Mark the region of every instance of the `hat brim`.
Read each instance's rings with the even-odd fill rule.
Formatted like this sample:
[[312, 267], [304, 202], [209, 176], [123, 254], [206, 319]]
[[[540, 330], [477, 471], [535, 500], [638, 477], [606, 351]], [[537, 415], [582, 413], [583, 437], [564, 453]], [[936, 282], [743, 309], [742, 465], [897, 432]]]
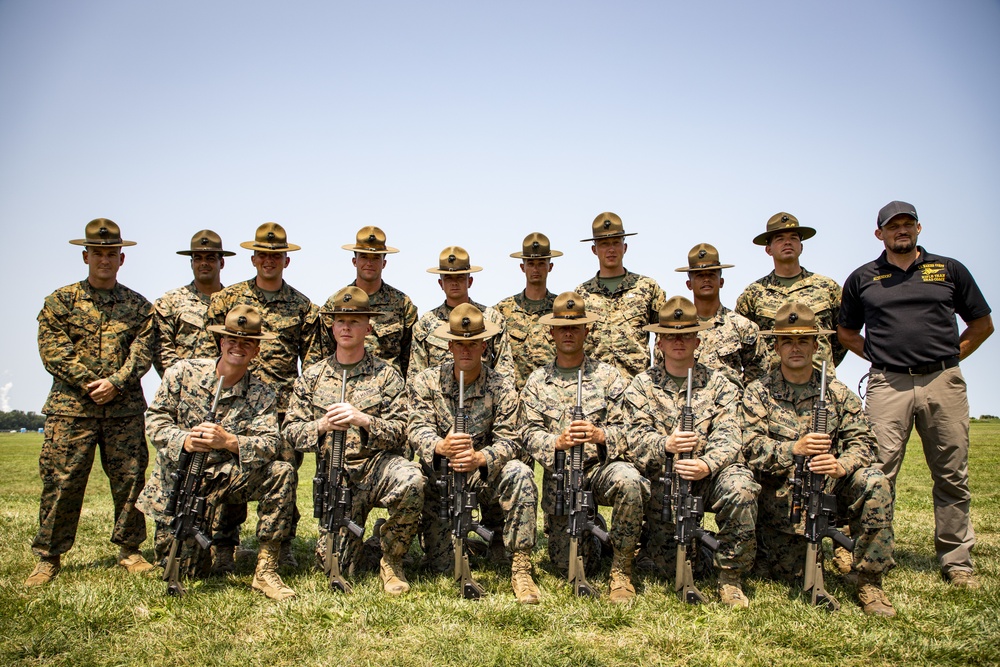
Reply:
[[798, 226], [769, 231], [758, 235], [753, 240], [753, 244], [761, 246], [768, 245], [770, 237], [776, 234], [791, 231], [795, 231], [799, 232], [801, 240], [806, 240], [815, 236], [816, 230], [812, 228], [804, 226]]
[[712, 270], [734, 268], [736, 265], [726, 264], [718, 264], [718, 265], [694, 267], [682, 267], [675, 269], [675, 272], [682, 272], [686, 273]]
[[588, 314], [583, 317], [576, 318], [558, 317], [550, 313], [539, 317], [538, 324], [557, 327], [566, 326], [572, 326], [584, 324], [589, 324], [600, 321], [601, 317]]
[[584, 242], [595, 241], [603, 239], [612, 238], [624, 237], [636, 235], [639, 233], [626, 233], [621, 233], [611, 234], [605, 235], [592, 237], [592, 238], [583, 239], [579, 242]]
[[342, 249], [353, 252], [369, 254], [392, 254], [400, 252], [395, 248], [387, 246], [382, 250], [360, 247], [354, 244], [348, 244], [346, 245], [341, 245]]
[[511, 258], [526, 259], [548, 259], [563, 256], [562, 251], [552, 251], [546, 255], [526, 255], [522, 252], [513, 253], [509, 254]]
[[433, 335], [446, 340], [469, 341], [486, 339], [498, 335], [501, 331], [500, 326], [487, 320], [484, 323], [485, 330], [477, 334], [469, 336], [463, 336], [452, 334], [448, 322], [442, 324], [433, 331]]
[[192, 256], [195, 252], [202, 253], [216, 253], [223, 257], [235, 256], [236, 252], [217, 249], [200, 249], [198, 250], [189, 250], [177, 251], [176, 254], [186, 256]]
[[290, 252], [299, 250], [302, 248], [297, 245], [289, 243], [287, 246], [278, 248], [274, 247], [270, 247], [263, 244], [260, 244], [255, 241], [249, 241], [240, 243], [241, 247], [246, 249], [263, 252], [275, 253]]
[[354, 315], [366, 315], [372, 317], [376, 317], [388, 314], [381, 311], [375, 311], [371, 310], [363, 311], [337, 310], [320, 310], [318, 314], [322, 316], [343, 314]]
[[221, 325], [210, 325], [205, 328], [215, 334], [221, 336], [228, 336], [236, 338], [240, 338], [260, 340], [273, 340], [277, 339], [277, 335], [271, 333], [263, 332], [261, 334], [255, 335], [234, 332], [230, 331]]
[[799, 329], [773, 329], [771, 330], [761, 330], [758, 335], [769, 336], [809, 336], [832, 335], [836, 334], [835, 330]]
[[438, 268], [428, 268], [426, 272], [443, 275], [449, 275], [468, 274], [483, 271], [482, 267], [472, 265], [467, 269], [450, 271], [448, 270], [442, 270]]
[[650, 324], [642, 327], [643, 330], [648, 332], [670, 334], [679, 334], [699, 332], [713, 327], [714, 323], [710, 321], [708, 322], [701, 322], [695, 326], [684, 327], [680, 328], [663, 326], [658, 323], [654, 324]]
[[75, 239], [69, 241], [70, 244], [88, 247], [125, 247], [137, 245], [137, 242], [125, 240], [122, 240], [116, 243], [98, 243], [92, 242], [86, 239]]

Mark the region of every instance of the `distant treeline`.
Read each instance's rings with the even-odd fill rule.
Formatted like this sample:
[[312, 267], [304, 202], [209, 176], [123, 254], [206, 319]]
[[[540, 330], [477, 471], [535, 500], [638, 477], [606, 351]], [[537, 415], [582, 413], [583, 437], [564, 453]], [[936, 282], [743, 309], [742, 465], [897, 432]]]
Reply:
[[17, 410], [6, 412], [0, 412], [0, 431], [20, 430], [22, 428], [33, 431], [43, 427], [45, 420], [45, 416], [31, 412], [25, 412]]

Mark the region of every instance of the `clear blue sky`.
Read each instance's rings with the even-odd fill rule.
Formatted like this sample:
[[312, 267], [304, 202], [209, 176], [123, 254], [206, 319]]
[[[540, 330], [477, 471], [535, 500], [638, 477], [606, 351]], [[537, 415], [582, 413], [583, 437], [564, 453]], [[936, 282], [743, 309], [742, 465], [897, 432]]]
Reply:
[[[958, 258], [972, 270], [994, 308], [1000, 304], [997, 258], [1000, 200], [1000, 2], [732, 2], [189, 2], [0, 0], [0, 215], [9, 258], [0, 263], [6, 319], [0, 333], [0, 407], [39, 411], [51, 383], [37, 356], [35, 317], [47, 293], [87, 275], [77, 247], [68, 244], [92, 217], [111, 217], [138, 246], [128, 249], [119, 280], [151, 299], [191, 280], [187, 260], [177, 255], [197, 229], [214, 228], [237, 253], [222, 272], [226, 284], [251, 276], [249, 253], [238, 248], [263, 221], [279, 221], [303, 250], [294, 254], [285, 279], [319, 303], [354, 277], [349, 254], [341, 249], [365, 223], [380, 225], [401, 253], [390, 257], [385, 279], [410, 294], [422, 313], [443, 299], [430, 268], [445, 245], [463, 245], [485, 270], [476, 276], [472, 298], [490, 305], [524, 287], [513, 253], [526, 233], [543, 230], [563, 253], [549, 281], [554, 292], [570, 289], [597, 270], [585, 238], [596, 213], [615, 210], [631, 232], [626, 267], [657, 279], [669, 294], [686, 294], [683, 274], [673, 272], [696, 242], [712, 242], [729, 264], [721, 299], [731, 307], [746, 284], [770, 271], [770, 259], [751, 240], [775, 211], [787, 210], [820, 232], [805, 244], [803, 266], [839, 280], [882, 250], [873, 233], [877, 209], [894, 198], [915, 203], [924, 228], [920, 243], [931, 251]], [[1000, 334], [964, 363], [973, 414], [1000, 414]], [[853, 357], [839, 373], [854, 388], [866, 365]], [[149, 397], [158, 382], [152, 371], [145, 383]]]

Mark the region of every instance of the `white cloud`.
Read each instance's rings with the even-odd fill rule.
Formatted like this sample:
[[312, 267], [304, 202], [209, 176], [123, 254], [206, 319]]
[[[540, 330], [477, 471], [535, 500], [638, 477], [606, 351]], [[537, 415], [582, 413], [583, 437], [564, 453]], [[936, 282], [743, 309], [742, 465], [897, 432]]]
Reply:
[[10, 410], [10, 406], [8, 396], [13, 385], [12, 382], [8, 382], [0, 387], [0, 411], [6, 412]]

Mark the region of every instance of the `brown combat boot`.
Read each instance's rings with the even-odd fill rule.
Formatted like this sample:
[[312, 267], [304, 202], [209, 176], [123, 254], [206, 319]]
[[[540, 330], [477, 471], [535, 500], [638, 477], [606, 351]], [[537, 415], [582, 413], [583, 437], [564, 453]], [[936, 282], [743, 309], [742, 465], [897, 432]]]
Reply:
[[512, 586], [517, 602], [521, 604], [538, 604], [540, 600], [540, 592], [532, 577], [532, 565], [529, 550], [522, 550], [513, 552], [511, 568], [512, 575], [511, 580]]
[[956, 587], [971, 590], [979, 589], [981, 585], [977, 577], [970, 570], [958, 570], [954, 569], [949, 571], [946, 577], [950, 584]]
[[393, 558], [383, 555], [380, 561], [380, 577], [383, 583], [384, 591], [389, 594], [395, 596], [403, 595], [409, 591], [410, 587], [404, 573], [401, 560], [400, 558]]
[[609, 598], [612, 603], [624, 603], [634, 598], [636, 594], [631, 579], [634, 553], [623, 554], [616, 551], [613, 557], [611, 568], [610, 594]]
[[122, 546], [118, 558], [118, 565], [122, 566], [127, 572], [132, 574], [144, 572], [154, 569], [154, 566], [147, 561], [145, 559], [137, 548]]
[[851, 573], [853, 564], [853, 553], [849, 550], [839, 545], [834, 545], [834, 552], [833, 563], [838, 572], [842, 575], [848, 575]]
[[887, 617], [894, 617], [896, 612], [881, 586], [882, 582], [881, 575], [860, 573], [859, 582], [858, 597], [865, 614]]
[[24, 583], [26, 588], [41, 586], [51, 582], [59, 573], [61, 569], [60, 555], [49, 557], [42, 557], [36, 565], [31, 573]]
[[293, 571], [298, 569], [299, 565], [292, 548], [291, 540], [280, 542], [280, 552], [278, 560], [278, 566], [283, 569]]
[[212, 561], [211, 572], [212, 576], [223, 576], [229, 574], [234, 573], [236, 569], [235, 554], [235, 545], [228, 545], [226, 546], [211, 546]]
[[296, 596], [295, 592], [284, 583], [277, 572], [279, 554], [282, 545], [278, 542], [262, 542], [259, 550], [255, 574], [252, 584], [253, 589], [262, 593], [271, 599], [279, 601]]
[[718, 580], [718, 589], [721, 602], [731, 607], [749, 608], [749, 601], [742, 589], [741, 575], [737, 572], [733, 570], [724, 569], [719, 571]]

